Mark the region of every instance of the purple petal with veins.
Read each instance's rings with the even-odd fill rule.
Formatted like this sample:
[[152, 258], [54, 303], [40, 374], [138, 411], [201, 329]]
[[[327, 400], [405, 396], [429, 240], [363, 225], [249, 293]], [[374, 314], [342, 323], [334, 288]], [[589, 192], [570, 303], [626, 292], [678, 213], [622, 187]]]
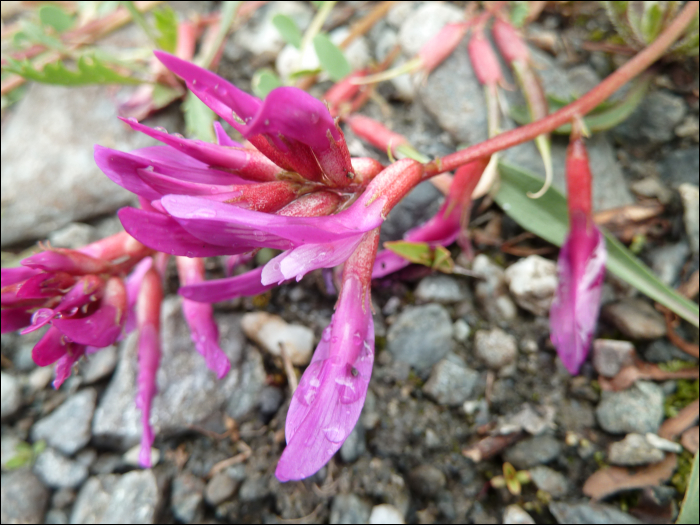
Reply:
[[178, 293], [185, 298], [195, 301], [205, 303], [211, 303], [228, 300], [242, 296], [254, 296], [265, 292], [278, 284], [264, 285], [261, 282], [261, 275], [264, 267], [260, 267], [237, 276], [222, 279], [210, 280], [195, 284], [180, 287]]
[[582, 363], [586, 359], [595, 330], [600, 307], [600, 301], [605, 273], [606, 249], [605, 238], [595, 225], [586, 226], [586, 217], [582, 214], [574, 214], [571, 220], [571, 230], [560, 251], [557, 268], [559, 281], [550, 312], [550, 336], [559, 356], [563, 363], [572, 375], [577, 374]]
[[193, 235], [212, 244], [226, 246], [251, 245], [280, 249], [286, 249], [308, 243], [326, 243], [349, 237], [372, 230], [383, 222], [382, 211], [386, 198], [377, 198], [369, 206], [365, 206], [365, 200], [359, 199], [349, 208], [337, 214], [323, 217], [287, 217], [248, 210], [222, 203], [218, 203], [199, 197], [169, 195], [161, 198], [161, 204], [183, 227]]
[[345, 281], [338, 307], [332, 318], [331, 324], [325, 331], [309, 366], [304, 373], [292, 398], [285, 426], [287, 445], [280, 459], [275, 474], [280, 481], [304, 479], [318, 471], [340, 448], [358, 421], [366, 396], [374, 359], [374, 329], [370, 306], [369, 293], [363, 295], [363, 288], [357, 277]]
[[280, 284], [285, 281], [294, 278], [298, 281], [307, 273], [313, 270], [321, 268], [330, 268], [345, 262], [362, 240], [362, 234], [330, 243], [312, 244], [305, 244], [293, 249], [286, 251], [269, 261], [264, 267], [262, 274], [262, 281], [264, 285], [276, 283]]
[[155, 250], [173, 255], [192, 257], [204, 257], [242, 253], [253, 250], [255, 246], [240, 246], [236, 248], [210, 244], [188, 233], [176, 220], [165, 214], [128, 207], [119, 210], [118, 215], [125, 230], [136, 239], [145, 245]]

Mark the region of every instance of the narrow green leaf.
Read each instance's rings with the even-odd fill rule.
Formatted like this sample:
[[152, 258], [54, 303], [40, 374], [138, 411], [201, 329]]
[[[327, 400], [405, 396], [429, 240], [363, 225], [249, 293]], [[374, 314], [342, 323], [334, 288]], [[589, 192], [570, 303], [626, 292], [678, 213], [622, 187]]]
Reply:
[[664, 18], [664, 11], [658, 2], [643, 2], [643, 12], [641, 22], [641, 30], [645, 38], [647, 43], [652, 42], [661, 31]]
[[273, 17], [272, 22], [275, 26], [284, 40], [284, 41], [298, 49], [301, 47], [303, 35], [293, 19], [286, 15], [280, 13]]
[[59, 61], [48, 64], [40, 72], [35, 69], [30, 61], [19, 62], [8, 58], [3, 70], [15, 73], [29, 80], [50, 84], [72, 86], [94, 84], [138, 84], [143, 81], [134, 78], [123, 76], [113, 70], [93, 56], [84, 55], [79, 58], [77, 64], [77, 70], [67, 69], [63, 62]]
[[423, 243], [404, 241], [392, 241], [384, 243], [384, 247], [413, 263], [431, 266], [433, 261], [433, 257], [431, 248], [427, 243]]
[[167, 5], [153, 11], [155, 28], [158, 33], [156, 39], [156, 43], [159, 48], [170, 53], [175, 53], [177, 42], [178, 20], [177, 15], [171, 7]]
[[325, 34], [319, 33], [313, 39], [313, 44], [320, 63], [323, 68], [329, 75], [333, 81], [339, 81], [351, 73], [351, 68], [341, 50], [334, 44], [330, 40]]
[[681, 524], [694, 524], [698, 523], [700, 516], [700, 504], [699, 457], [697, 452], [696, 452], [691, 473], [683, 503], [676, 523]]
[[308, 69], [300, 70], [293, 72], [289, 75], [289, 80], [296, 80], [305, 77], [309, 76], [313, 76], [319, 74], [323, 71], [320, 67], [316, 69]]
[[[535, 191], [541, 187], [542, 179], [527, 171], [503, 162], [499, 162], [499, 170], [501, 177], [500, 189], [495, 198], [498, 205], [513, 219], [524, 228], [553, 244], [561, 246], [568, 232], [568, 216], [566, 198], [557, 190], [551, 187], [541, 198], [534, 200], [527, 197], [527, 191]], [[604, 231], [607, 243], [607, 269], [652, 299], [667, 307], [695, 326], [699, 325], [699, 313], [698, 306], [661, 282], [646, 265], [641, 262], [622, 244], [615, 238]]]
[[251, 82], [252, 89], [255, 95], [264, 99], [270, 91], [283, 85], [278, 76], [269, 68], [265, 68], [256, 71], [253, 76]]
[[202, 101], [189, 91], [182, 106], [184, 115], [187, 133], [188, 135], [207, 142], [215, 142], [215, 137], [213, 123], [216, 117], [213, 111], [206, 106]]
[[56, 5], [47, 4], [40, 7], [38, 11], [39, 18], [42, 24], [51, 27], [60, 33], [70, 29], [74, 23], [74, 17], [69, 14]]
[[513, 26], [518, 27], [522, 27], [524, 24], [526, 19], [529, 12], [529, 2], [525, 1], [511, 1], [510, 20]]
[[43, 27], [26, 20], [21, 23], [21, 30], [13, 38], [13, 43], [17, 44], [23, 41], [28, 41], [32, 43], [37, 43], [59, 51], [64, 51], [65, 47], [59, 39], [45, 33]]

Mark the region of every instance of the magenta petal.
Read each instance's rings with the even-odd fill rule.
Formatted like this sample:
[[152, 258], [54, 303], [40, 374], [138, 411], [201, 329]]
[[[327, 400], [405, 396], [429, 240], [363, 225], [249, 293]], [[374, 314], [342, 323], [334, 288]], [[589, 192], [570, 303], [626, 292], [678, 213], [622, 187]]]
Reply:
[[375, 259], [372, 275], [372, 278], [380, 278], [400, 270], [406, 267], [410, 264], [410, 261], [387, 249], [378, 253]]
[[308, 243], [325, 243], [345, 238], [369, 231], [380, 225], [384, 221], [381, 214], [385, 199], [378, 198], [368, 206], [361, 200], [356, 201], [349, 209], [334, 215], [321, 217], [288, 217], [253, 211], [222, 203], [215, 202], [199, 197], [169, 195], [161, 198], [161, 204], [183, 227], [193, 235], [213, 244], [234, 246], [247, 243], [257, 246], [284, 249]]
[[211, 305], [184, 299], [182, 306], [184, 316], [190, 329], [192, 340], [198, 352], [204, 357], [208, 367], [217, 374], [218, 379], [223, 378], [228, 372], [230, 368], [230, 361], [218, 344], [218, 340], [219, 336], [218, 329], [213, 317], [213, 310]]
[[192, 92], [219, 116], [240, 132], [245, 126], [233, 119], [232, 110], [239, 119], [245, 121], [254, 117], [261, 104], [260, 100], [240, 90], [233, 85], [217, 75], [193, 64], [161, 51], [154, 51], [156, 56], [166, 67], [185, 81]]
[[138, 344], [138, 359], [139, 369], [137, 381], [138, 391], [136, 398], [136, 406], [142, 411], [142, 426], [143, 430], [139, 460], [140, 464], [147, 468], [151, 466], [150, 450], [154, 440], [154, 434], [149, 422], [152, 401], [157, 391], [156, 382], [156, 375], [160, 359], [160, 346], [159, 337], [156, 327], [151, 324], [146, 324], [140, 328]]
[[[63, 272], [42, 272], [26, 280], [17, 291], [15, 300], [32, 299], [38, 299], [62, 295], [63, 291], [67, 288], [71, 287], [75, 282], [75, 278]], [[3, 306], [11, 305], [12, 294], [3, 294], [2, 301]], [[28, 260], [26, 258], [23, 263]]]
[[174, 178], [160, 173], [152, 169], [145, 169], [139, 168], [134, 171], [139, 178], [159, 194], [158, 198], [163, 195], [170, 194], [199, 195], [205, 196], [226, 193], [237, 192], [233, 197], [241, 194], [236, 185], [224, 185], [204, 184], [181, 179]]
[[1, 328], [1, 333], [3, 334], [19, 330], [27, 326], [31, 323], [32, 315], [31, 311], [21, 308], [8, 308], [0, 310]]
[[317, 348], [311, 363], [304, 373], [293, 396], [288, 413], [285, 428], [287, 444], [278, 464], [275, 474], [280, 481], [304, 479], [318, 471], [340, 448], [358, 421], [366, 396], [374, 359], [374, 330], [368, 297], [363, 298], [363, 289], [358, 279], [351, 279], [345, 282], [339, 305]]
[[25, 335], [29, 333], [33, 332], [47, 325], [55, 318], [56, 314], [53, 309], [47, 308], [41, 308], [32, 314], [31, 319], [31, 324], [26, 328], [20, 332], [21, 335]]
[[161, 213], [127, 207], [119, 210], [118, 215], [123, 226], [128, 233], [143, 244], [155, 250], [173, 255], [192, 257], [203, 257], [234, 254], [253, 250], [254, 246], [236, 247], [238, 248], [212, 245], [195, 237], [189, 233], [174, 219]]
[[53, 326], [59, 330], [70, 339], [78, 344], [89, 345], [97, 347], [105, 347], [114, 343], [119, 337], [122, 331], [124, 319], [120, 319], [119, 313], [117, 309], [103, 300], [98, 308], [90, 315], [79, 319], [71, 318], [54, 319], [52, 322]]
[[56, 362], [55, 369], [55, 378], [53, 382], [53, 388], [58, 389], [71, 374], [73, 366], [85, 353], [85, 346], [81, 345], [71, 345], [67, 352]]
[[315, 150], [326, 150], [330, 148], [329, 133], [334, 141], [340, 140], [341, 136], [337, 129], [333, 118], [324, 103], [299, 88], [291, 87], [280, 87], [273, 90], [268, 94], [254, 119], [246, 126], [244, 136], [249, 137], [260, 134], [266, 135], [283, 151], [287, 149], [285, 142], [277, 138], [281, 135], [287, 139], [293, 139], [307, 145]]
[[95, 145], [94, 150], [94, 158], [97, 165], [105, 175], [118, 185], [137, 195], [145, 198], [149, 201], [159, 199], [161, 195], [141, 179], [135, 171], [139, 168], [146, 168], [150, 165], [148, 161], [130, 154]]
[[1, 281], [0, 288], [3, 288], [7, 286], [21, 282], [39, 273], [41, 271], [27, 267], [21, 266], [20, 267], [10, 268], [2, 268], [1, 273]]
[[222, 146], [243, 148], [243, 145], [231, 139], [226, 132], [222, 126], [220, 122], [216, 121], [213, 123], [217, 141], [218, 144]]
[[69, 346], [71, 345], [57, 328], [51, 327], [42, 338], [34, 347], [32, 351], [32, 358], [38, 366], [46, 366], [55, 362], [66, 354]]
[[252, 296], [260, 294], [276, 286], [276, 284], [268, 285], [261, 284], [261, 274], [264, 267], [260, 267], [253, 270], [237, 276], [221, 279], [211, 280], [180, 287], [179, 294], [187, 299], [194, 301], [205, 303], [211, 303], [228, 300], [242, 296]]
[[128, 334], [135, 329], [137, 324], [135, 308], [142, 281], [146, 273], [153, 265], [153, 258], [147, 257], [138, 263], [124, 281], [127, 297], [127, 318], [124, 325], [124, 334]]
[[581, 365], [587, 356], [598, 318], [602, 288], [605, 272], [606, 251], [605, 238], [594, 225], [591, 232], [587, 231], [585, 217], [574, 216], [570, 233], [561, 249], [558, 261], [558, 275], [559, 281], [550, 312], [550, 325], [551, 339], [561, 360], [572, 375], [577, 374]]

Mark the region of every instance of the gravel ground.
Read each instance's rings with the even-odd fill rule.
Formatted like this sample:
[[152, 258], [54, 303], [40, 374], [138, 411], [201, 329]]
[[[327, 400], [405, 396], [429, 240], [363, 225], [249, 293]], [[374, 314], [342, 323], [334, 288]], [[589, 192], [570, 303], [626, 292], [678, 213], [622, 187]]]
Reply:
[[[658, 509], [674, 509], [681, 497], [675, 482], [621, 493], [593, 503], [581, 492], [585, 481], [603, 465], [644, 466], [663, 461], [664, 453], [645, 436], [656, 434], [670, 410], [697, 398], [697, 381], [639, 381], [621, 392], [600, 392], [599, 377], [612, 377], [635, 356], [653, 363], [693, 361], [667, 340], [665, 322], [649, 300], [612, 276], [606, 279], [602, 316], [595, 339], [614, 339], [616, 343], [597, 342], [579, 377], [569, 376], [549, 342], [547, 311], [554, 290], [556, 250], [542, 241], [530, 240], [527, 248], [545, 248], [542, 256], [515, 257], [485, 243], [487, 229], [507, 241], [523, 231], [493, 205], [473, 215], [475, 258], [469, 264], [476, 277], [438, 275], [413, 267], [373, 283], [377, 356], [361, 420], [339, 452], [318, 474], [301, 482], [278, 483], [273, 473], [284, 446], [284, 423], [291, 396], [280, 356], [270, 352], [279, 340], [292, 341], [303, 363], [330, 321], [335, 301], [318, 272], [258, 297], [233, 300], [216, 306], [222, 348], [234, 364], [230, 373], [219, 382], [193, 348], [179, 307], [174, 266], [169, 269], [169, 294], [162, 309], [163, 355], [152, 419], [157, 433], [151, 470], [137, 468], [140, 413], [135, 409], [136, 345], [134, 337], [90, 357], [57, 392], [50, 387], [52, 372], [33, 365], [30, 352], [39, 335], [2, 334], [2, 522], [92, 523], [247, 522], [283, 523], [294, 520], [317, 523], [638, 523], [649, 518], [639, 510], [651, 498]], [[112, 212], [132, 199], [101, 175], [92, 161], [93, 143], [127, 150], [151, 144], [117, 122], [113, 100], [98, 86], [68, 89], [34, 84], [20, 102], [2, 115], [2, 249], [19, 250], [48, 237], [54, 246], [78, 246], [121, 229]], [[698, 59], [659, 67], [647, 97], [627, 121], [588, 140], [594, 180], [594, 208], [602, 211], [652, 197], [666, 208], [648, 229], [640, 255], [668, 285], [677, 286], [698, 269]], [[413, 83], [405, 76], [378, 87], [386, 106], [371, 103], [362, 111], [386, 123], [426, 155], [441, 155], [487, 137], [483, 97], [463, 45], [423, 83]], [[585, 30], [559, 13], [546, 12], [527, 30], [535, 42], [555, 41], [549, 52], [532, 47], [547, 90], [564, 98], [582, 93], [610, 71], [615, 58], [579, 50], [589, 31], [610, 28], [604, 16], [589, 16]], [[271, 16], [281, 10], [305, 24], [314, 13], [307, 2], [268, 3], [227, 43], [219, 72], [245, 90], [255, 69], [272, 62], [283, 72], [290, 53], [271, 31]], [[347, 53], [356, 66], [379, 59], [397, 42], [408, 57], [444, 23], [460, 18], [461, 3], [400, 3]], [[432, 216], [440, 202], [440, 193], [429, 183], [417, 187], [390, 216], [382, 231], [385, 241]], [[532, 477], [517, 496], [488, 482], [502, 471], [504, 461]], [[541, 161], [531, 143], [506, 151], [505, 159], [539, 172]], [[342, 3], [335, 24], [341, 29], [367, 11], [364, 3]], [[501, 443], [492, 457], [480, 460], [462, 453], [488, 437]], [[184, 124], [175, 107], [146, 121], [179, 132]], [[564, 190], [563, 165], [566, 140], [554, 137], [555, 184]], [[109, 38], [112, 45], [144, 44], [140, 31], [132, 26]], [[346, 132], [352, 154], [387, 159]], [[214, 258], [207, 262], [211, 278], [222, 276], [222, 262]], [[699, 331], [683, 325], [678, 332], [697, 344]], [[323, 82], [311, 91], [319, 97], [331, 83]], [[680, 453], [679, 468], [687, 468], [689, 452]], [[515, 92], [505, 92], [510, 105], [519, 103]]]

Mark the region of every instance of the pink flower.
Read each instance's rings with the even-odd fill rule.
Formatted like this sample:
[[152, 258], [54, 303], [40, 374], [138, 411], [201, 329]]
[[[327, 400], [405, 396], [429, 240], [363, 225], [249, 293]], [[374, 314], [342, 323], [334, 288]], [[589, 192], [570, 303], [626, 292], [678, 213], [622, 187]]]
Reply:
[[606, 248], [604, 236], [593, 223], [591, 209], [591, 177], [587, 152], [576, 126], [567, 153], [567, 186], [570, 227], [569, 235], [562, 246], [558, 261], [558, 285], [550, 311], [550, 325], [551, 339], [561, 360], [571, 374], [577, 374], [581, 365], [587, 356], [598, 318], [603, 281], [605, 274]]
[[329, 326], [324, 330], [321, 341], [293, 396], [287, 416], [285, 430], [287, 445], [276, 468], [276, 476], [280, 481], [297, 480], [305, 478], [317, 472], [340, 448], [358, 421], [366, 396], [374, 359], [374, 332], [369, 284], [372, 265], [378, 242], [378, 229], [365, 234], [358, 248], [345, 264], [342, 288], [335, 313]]

